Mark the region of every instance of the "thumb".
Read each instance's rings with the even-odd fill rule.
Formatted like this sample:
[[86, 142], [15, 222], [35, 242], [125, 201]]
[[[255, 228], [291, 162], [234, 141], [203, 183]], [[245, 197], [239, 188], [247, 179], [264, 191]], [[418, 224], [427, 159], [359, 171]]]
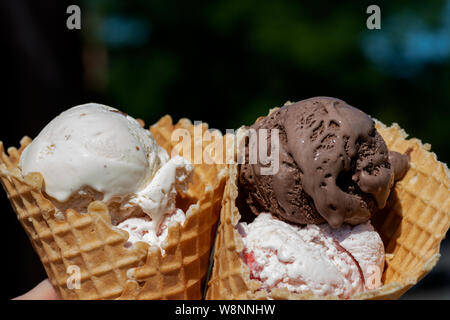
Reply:
[[34, 288], [28, 292], [20, 296], [13, 299], [14, 300], [59, 300], [60, 298], [56, 291], [54, 289], [48, 279], [45, 279]]

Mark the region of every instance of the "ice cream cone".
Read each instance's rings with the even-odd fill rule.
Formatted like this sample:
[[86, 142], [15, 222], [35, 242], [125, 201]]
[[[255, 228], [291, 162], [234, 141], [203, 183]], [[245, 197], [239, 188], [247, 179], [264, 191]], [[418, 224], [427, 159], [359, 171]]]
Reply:
[[[137, 242], [130, 247], [124, 246], [128, 238], [128, 233], [113, 226], [106, 205], [98, 201], [91, 202], [86, 213], [68, 209], [63, 217], [55, 215], [56, 210], [51, 201], [47, 199], [43, 190], [44, 181], [40, 174], [32, 174], [22, 177], [18, 164], [21, 153], [32, 140], [28, 138], [23, 138], [19, 149], [9, 148], [7, 156], [0, 141], [0, 173], [1, 181], [20, 222], [24, 228], [41, 260], [52, 284], [63, 299], [201, 299], [209, 262], [210, 252], [214, 239], [226, 177], [226, 171], [222, 165], [210, 164], [195, 164], [193, 181], [186, 194], [177, 198], [177, 203], [186, 213], [186, 220], [183, 226], [177, 224], [169, 225], [168, 235], [165, 248], [165, 255], [161, 255], [161, 250], [142, 242]], [[150, 129], [157, 142], [170, 153], [178, 141], [172, 141], [171, 136], [176, 129], [186, 129], [192, 134], [194, 127], [189, 120], [183, 119], [173, 126], [171, 117], [165, 116]], [[207, 125], [201, 124], [201, 131], [207, 130]], [[211, 142], [203, 141], [202, 149]], [[192, 138], [192, 144], [197, 143]]]
[[[404, 152], [410, 149], [410, 168], [405, 177], [395, 185], [385, 209], [372, 218], [372, 223], [381, 236], [386, 250], [386, 265], [382, 278], [383, 286], [351, 297], [353, 299], [397, 299], [422, 278], [435, 266], [440, 256], [439, 252], [440, 244], [450, 226], [450, 174], [446, 165], [438, 161], [435, 154], [430, 151], [430, 146], [415, 139], [406, 139], [407, 135], [395, 122], [391, 127], [387, 127], [376, 120], [376, 126], [390, 150]], [[250, 279], [250, 271], [239, 254], [243, 249], [243, 241], [236, 227], [241, 217], [236, 204], [238, 193], [237, 181], [238, 177], [237, 163], [227, 166], [229, 177], [225, 188], [219, 227], [215, 246], [213, 271], [208, 285], [206, 299], [313, 299], [318, 297], [308, 294], [295, 294], [284, 289], [276, 288], [269, 292], [261, 289], [261, 282]], [[327, 296], [320, 299], [335, 299], [336, 297]]]

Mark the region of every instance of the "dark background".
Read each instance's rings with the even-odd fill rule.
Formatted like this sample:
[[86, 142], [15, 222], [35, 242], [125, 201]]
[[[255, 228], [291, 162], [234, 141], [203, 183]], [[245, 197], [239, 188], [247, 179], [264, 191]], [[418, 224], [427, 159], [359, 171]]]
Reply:
[[[90, 102], [108, 104], [152, 124], [167, 113], [177, 120], [182, 117], [203, 121], [220, 130], [251, 124], [258, 116], [267, 114], [269, 108], [282, 105], [287, 100], [296, 101], [319, 95], [340, 98], [387, 124], [397, 122], [411, 135], [431, 144], [440, 161], [448, 163], [450, 159], [449, 139], [450, 101], [450, 1], [362, 1], [344, 4], [338, 1], [268, 1], [246, 0], [212, 1], [126, 1], [108, 0], [62, 1], [2, 0], [0, 4], [0, 26], [4, 45], [0, 137], [6, 146], [17, 146], [23, 134], [34, 138], [48, 122], [61, 112], [75, 105]], [[8, 300], [30, 289], [45, 277], [45, 273], [10, 205], [4, 192], [0, 192], [0, 202], [3, 216], [4, 275], [7, 281], [3, 291]], [[405, 294], [403, 298], [450, 299], [450, 247], [446, 239], [441, 249], [442, 257], [437, 267], [416, 286]], [[366, 25], [366, 7], [371, 4], [379, 4], [382, 13], [381, 30], [367, 30]], [[66, 7], [75, 3], [81, 7], [81, 30], [68, 30]]]

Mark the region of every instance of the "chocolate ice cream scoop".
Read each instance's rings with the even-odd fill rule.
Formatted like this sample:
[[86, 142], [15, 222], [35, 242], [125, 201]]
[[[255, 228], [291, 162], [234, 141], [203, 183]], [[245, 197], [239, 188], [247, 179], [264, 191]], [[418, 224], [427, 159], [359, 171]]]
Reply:
[[[375, 128], [374, 122], [368, 115], [338, 99], [325, 97], [316, 97], [282, 107], [251, 126], [257, 132], [261, 129], [279, 129], [279, 170], [271, 175], [263, 175], [261, 169], [265, 167], [260, 162], [253, 164], [248, 162], [251, 150], [247, 143], [245, 151], [246, 161], [240, 167], [239, 183], [241, 197], [253, 213], [270, 212], [282, 219], [296, 224], [320, 223], [327, 222], [333, 227], [339, 227], [342, 223], [357, 224], [367, 221], [376, 207], [383, 208], [389, 195], [395, 177], [401, 177], [404, 173], [394, 173], [394, 168], [402, 172], [409, 162], [400, 154], [391, 154], [391, 161], [389, 151], [384, 141]], [[272, 131], [268, 130], [267, 140], [270, 145]]]
[[407, 172], [409, 168], [409, 164], [410, 158], [409, 154], [411, 150], [412, 149], [408, 149], [405, 154], [401, 154], [397, 152], [393, 151], [389, 151], [389, 161], [394, 171], [394, 179], [395, 181], [399, 180], [403, 178]]

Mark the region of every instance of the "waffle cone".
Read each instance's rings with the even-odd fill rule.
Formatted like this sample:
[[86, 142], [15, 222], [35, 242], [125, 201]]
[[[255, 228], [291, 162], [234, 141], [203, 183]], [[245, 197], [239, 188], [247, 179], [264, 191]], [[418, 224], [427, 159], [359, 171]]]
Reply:
[[[63, 299], [201, 299], [209, 264], [210, 252], [214, 239], [226, 177], [224, 166], [213, 164], [194, 164], [194, 176], [187, 193], [177, 198], [177, 206], [184, 209], [186, 213], [186, 220], [183, 226], [176, 224], [169, 225], [164, 256], [158, 247], [150, 247], [147, 243], [137, 242], [128, 249], [124, 245], [128, 238], [128, 233], [113, 226], [106, 205], [99, 201], [91, 202], [86, 213], [68, 209], [62, 218], [55, 215], [55, 207], [42, 191], [44, 182], [41, 175], [35, 173], [22, 177], [18, 164], [21, 152], [32, 140], [28, 138], [23, 138], [19, 149], [9, 148], [7, 156], [0, 141], [0, 173], [1, 181], [20, 222], [30, 239], [43, 264], [51, 283]], [[174, 126], [170, 116], [165, 116], [150, 129], [157, 142], [170, 153], [177, 143], [171, 140], [172, 133], [178, 129], [186, 129], [192, 134], [195, 128], [188, 119], [182, 119]], [[70, 265], [79, 267], [80, 283], [79, 289], [72, 282]], [[198, 128], [203, 132], [208, 129], [206, 124], [201, 124]], [[205, 149], [210, 142], [203, 141], [201, 148]], [[192, 139], [191, 148], [198, 142]]]
[[[446, 165], [438, 161], [435, 154], [430, 152], [430, 145], [423, 145], [418, 139], [407, 139], [407, 134], [395, 123], [389, 128], [376, 120], [376, 126], [390, 150], [403, 153], [410, 148], [410, 169], [402, 180], [397, 182], [385, 208], [372, 219], [372, 223], [382, 238], [386, 253], [386, 263], [381, 287], [350, 297], [354, 299], [397, 299], [422, 278], [435, 266], [440, 256], [439, 251], [441, 242], [450, 226], [450, 174]], [[236, 205], [238, 190], [237, 184], [238, 172], [237, 164], [228, 165], [229, 177], [225, 187], [219, 227], [215, 245], [213, 270], [208, 286], [206, 299], [313, 299], [318, 297], [308, 294], [295, 294], [283, 289], [275, 288], [270, 293], [261, 289], [261, 282], [250, 279], [250, 271], [239, 255], [243, 248], [242, 238], [235, 228], [241, 216]], [[331, 297], [321, 297], [321, 299], [336, 299]]]

